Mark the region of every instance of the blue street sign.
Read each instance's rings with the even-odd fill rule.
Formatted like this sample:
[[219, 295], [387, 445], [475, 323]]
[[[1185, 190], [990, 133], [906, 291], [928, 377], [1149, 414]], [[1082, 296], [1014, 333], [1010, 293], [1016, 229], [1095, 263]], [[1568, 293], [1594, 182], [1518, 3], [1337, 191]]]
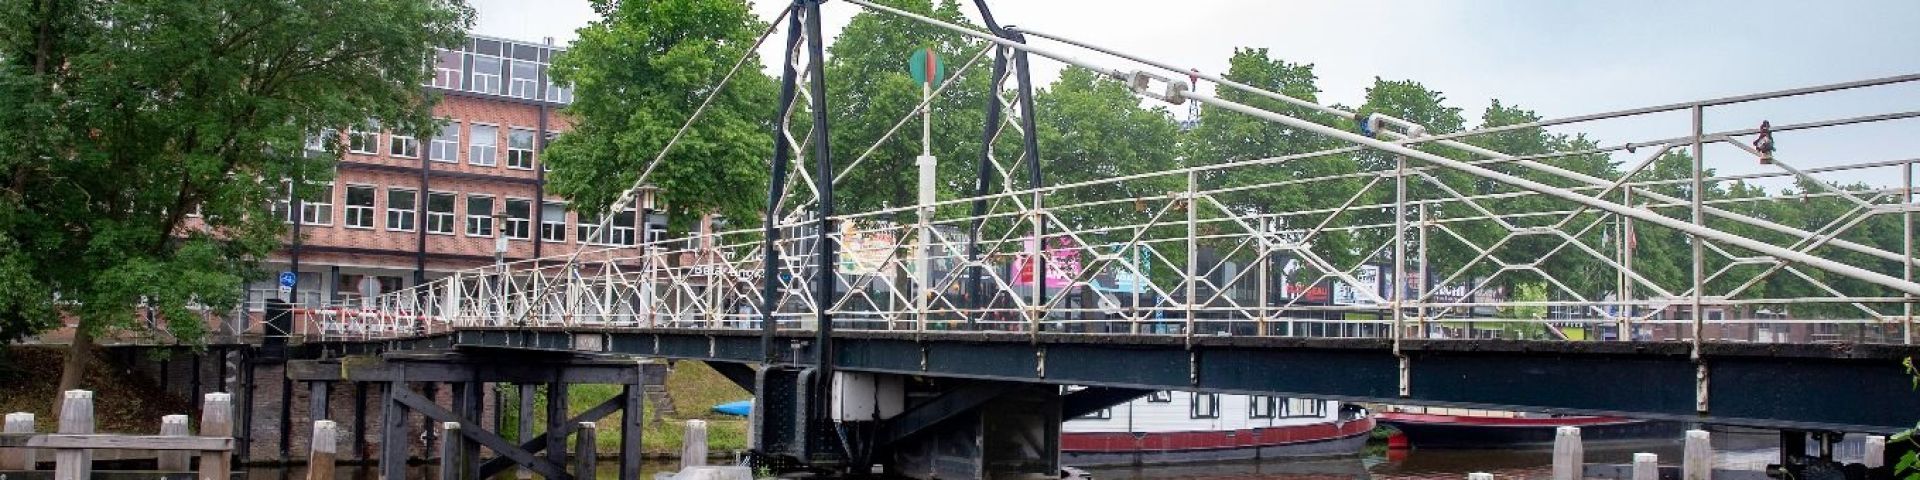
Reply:
[[279, 276], [279, 286], [286, 288], [292, 288], [296, 282], [296, 276], [294, 272], [281, 272]]

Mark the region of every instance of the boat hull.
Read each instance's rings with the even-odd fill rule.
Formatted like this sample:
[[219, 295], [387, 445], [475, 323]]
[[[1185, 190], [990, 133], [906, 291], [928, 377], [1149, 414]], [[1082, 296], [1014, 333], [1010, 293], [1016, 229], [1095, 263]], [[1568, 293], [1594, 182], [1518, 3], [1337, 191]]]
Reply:
[[1679, 438], [1685, 426], [1679, 422], [1629, 419], [1613, 417], [1497, 418], [1396, 413], [1381, 413], [1378, 418], [1380, 424], [1392, 427], [1403, 434], [1412, 448], [1551, 448], [1558, 427], [1571, 426], [1580, 428], [1583, 443], [1640, 440], [1670, 440]]
[[1371, 417], [1357, 420], [1290, 426], [1218, 431], [1155, 432], [1147, 433], [1107, 432], [1069, 432], [1061, 434], [1062, 464], [1077, 466], [1107, 466], [1168, 464], [1285, 458], [1328, 457], [1358, 455], [1375, 424]]

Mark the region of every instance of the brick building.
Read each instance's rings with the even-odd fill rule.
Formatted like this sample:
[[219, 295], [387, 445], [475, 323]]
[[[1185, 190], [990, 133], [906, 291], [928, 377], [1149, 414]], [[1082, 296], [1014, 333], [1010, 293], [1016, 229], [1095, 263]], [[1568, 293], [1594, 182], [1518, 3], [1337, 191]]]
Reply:
[[[571, 101], [571, 90], [549, 82], [548, 63], [563, 49], [545, 41], [539, 44], [473, 35], [463, 47], [438, 51], [434, 78], [424, 88], [442, 97], [434, 112], [444, 123], [432, 138], [414, 138], [370, 124], [323, 132], [308, 143], [310, 148], [323, 148], [329, 136], [343, 145], [334, 178], [317, 200], [285, 200], [274, 207], [299, 232], [269, 258], [264, 268], [276, 274], [247, 286], [247, 307], [258, 313], [267, 299], [296, 297], [305, 307], [344, 302], [433, 280], [453, 271], [489, 265], [495, 261], [497, 236], [505, 238], [505, 262], [566, 254], [578, 249], [633, 244], [638, 219], [646, 216], [632, 209], [615, 217], [605, 233], [599, 230], [597, 214], [571, 212], [566, 201], [545, 191], [543, 154], [549, 140], [568, 129], [568, 120], [557, 111]], [[298, 271], [294, 288], [282, 288], [279, 276]]]

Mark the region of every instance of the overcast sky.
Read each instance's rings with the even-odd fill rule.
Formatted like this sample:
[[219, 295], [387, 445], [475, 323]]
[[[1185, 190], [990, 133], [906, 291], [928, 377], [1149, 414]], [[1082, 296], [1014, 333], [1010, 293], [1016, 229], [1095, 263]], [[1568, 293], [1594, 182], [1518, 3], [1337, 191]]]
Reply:
[[[990, 0], [1000, 22], [1070, 37], [1210, 72], [1222, 72], [1233, 47], [1267, 47], [1279, 58], [1315, 65], [1324, 103], [1358, 104], [1374, 77], [1416, 80], [1441, 93], [1474, 124], [1491, 98], [1533, 110], [1549, 118], [1869, 78], [1920, 73], [1920, 1], [1648, 1], [1602, 2], [1431, 0], [1390, 2], [1227, 0]], [[1755, 127], [1763, 118], [1776, 124], [1920, 110], [1920, 82], [1816, 97], [1707, 111], [1707, 131]], [[1801, 167], [1920, 157], [1920, 120], [1902, 120], [1823, 134], [1780, 135], [1781, 158]], [[471, 0], [480, 13], [476, 34], [533, 40], [549, 36], [564, 44], [595, 16], [585, 1]], [[1672, 114], [1577, 127], [1606, 143], [1687, 135], [1687, 116]], [[1762, 168], [1733, 149], [1708, 150], [1709, 165], [1740, 173]], [[828, 2], [823, 19], [832, 34], [860, 8], [844, 2]], [[1139, 67], [1086, 51], [1074, 56], [1117, 69]], [[769, 19], [788, 2], [762, 1], [754, 9]], [[1888, 186], [1897, 173], [1846, 177]], [[1053, 74], [1043, 71], [1035, 81], [1049, 81]]]

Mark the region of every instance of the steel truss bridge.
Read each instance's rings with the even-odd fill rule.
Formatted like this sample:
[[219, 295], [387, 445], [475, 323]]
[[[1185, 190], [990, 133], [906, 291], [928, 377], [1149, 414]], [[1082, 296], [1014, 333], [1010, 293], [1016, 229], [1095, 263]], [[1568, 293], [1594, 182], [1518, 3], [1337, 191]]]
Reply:
[[[1362, 115], [1062, 36], [1001, 26], [984, 10], [985, 32], [860, 0], [846, 0], [849, 7], [909, 19], [979, 41], [983, 48], [938, 90], [983, 62], [991, 72], [982, 155], [967, 160], [980, 174], [969, 192], [942, 188], [913, 205], [851, 212], [834, 209], [836, 180], [865, 163], [908, 159], [831, 158], [818, 2], [798, 1], [760, 39], [787, 32], [767, 209], [762, 225], [463, 271], [409, 289], [310, 312], [312, 331], [335, 349], [601, 352], [705, 360], [722, 364], [807, 369], [815, 380], [842, 371], [1094, 387], [1066, 396], [1068, 416], [1156, 389], [1262, 393], [1374, 402], [1593, 413], [1817, 430], [1885, 432], [1912, 425], [1920, 400], [1901, 361], [1915, 355], [1914, 157], [1858, 160], [1797, 155], [1791, 145], [1912, 127], [1920, 111], [1888, 108], [1835, 117], [1752, 119], [1756, 105], [1824, 105], [1860, 90], [1914, 89], [1920, 75], [1906, 75], [1442, 133], [1379, 113]], [[1331, 141], [1335, 148], [1261, 158], [1186, 159], [1186, 165], [1091, 179], [1050, 179], [1037, 136], [1031, 72], [1043, 60], [1083, 68], [1126, 83], [1145, 101], [1176, 105], [1196, 101], [1214, 115], [1242, 115]], [[1511, 154], [1491, 148], [1500, 136], [1624, 124], [1643, 137], [1558, 151]], [[1316, 197], [1313, 208], [1267, 211], [1257, 193], [1285, 190]], [[1833, 205], [1831, 218], [1777, 218], [1764, 205]], [[1309, 175], [1300, 164], [1362, 156], [1381, 160]], [[1570, 166], [1578, 157], [1616, 162], [1608, 176]], [[769, 388], [751, 369], [725, 367], [743, 386]], [[665, 150], [616, 204], [630, 205]], [[1656, 237], [1676, 239], [1664, 258], [1644, 254]], [[1500, 287], [1519, 283], [1546, 291], [1529, 299]], [[779, 440], [768, 426], [755, 445], [770, 450]], [[885, 141], [922, 112], [905, 110]], [[795, 130], [799, 115], [811, 115], [811, 130]], [[920, 427], [945, 418], [923, 411]], [[1763, 187], [1714, 196], [1737, 185]]]

